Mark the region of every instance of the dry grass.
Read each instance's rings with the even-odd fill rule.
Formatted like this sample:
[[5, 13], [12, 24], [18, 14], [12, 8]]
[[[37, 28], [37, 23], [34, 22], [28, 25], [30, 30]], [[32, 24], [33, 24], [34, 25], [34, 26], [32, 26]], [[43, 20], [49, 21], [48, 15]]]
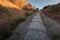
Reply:
[[60, 21], [60, 6], [58, 5], [51, 5], [49, 6], [48, 6], [43, 9], [44, 13], [45, 14], [49, 17], [57, 21], [58, 22], [60, 22], [59, 19]]

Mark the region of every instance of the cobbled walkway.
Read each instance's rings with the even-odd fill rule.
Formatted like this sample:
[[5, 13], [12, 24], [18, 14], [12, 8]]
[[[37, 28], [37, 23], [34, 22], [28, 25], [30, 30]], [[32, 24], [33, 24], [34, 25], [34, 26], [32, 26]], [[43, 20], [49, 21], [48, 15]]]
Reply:
[[46, 30], [43, 24], [42, 23], [41, 16], [40, 18], [40, 13], [38, 13], [32, 18], [31, 23], [29, 26], [28, 31], [23, 40], [50, 40], [47, 35], [46, 32]]

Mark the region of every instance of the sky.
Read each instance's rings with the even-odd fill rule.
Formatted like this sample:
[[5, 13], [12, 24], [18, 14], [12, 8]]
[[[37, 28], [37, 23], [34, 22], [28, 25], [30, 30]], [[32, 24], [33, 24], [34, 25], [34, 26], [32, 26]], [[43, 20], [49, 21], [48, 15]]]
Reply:
[[37, 8], [41, 9], [45, 6], [55, 4], [60, 3], [60, 0], [27, 0], [28, 2], [29, 3], [36, 7]]

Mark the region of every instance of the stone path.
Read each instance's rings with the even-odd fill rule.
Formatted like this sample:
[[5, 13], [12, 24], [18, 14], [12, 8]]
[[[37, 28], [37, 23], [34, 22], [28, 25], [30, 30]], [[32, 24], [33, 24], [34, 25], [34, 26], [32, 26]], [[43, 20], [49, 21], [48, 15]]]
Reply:
[[[42, 24], [42, 21], [40, 16], [40, 13], [39, 12], [34, 17], [32, 17], [30, 24], [29, 23], [27, 23], [27, 26], [29, 24], [29, 26], [28, 26], [28, 30], [26, 34], [22, 40], [50, 40], [46, 34], [46, 30], [43, 24]], [[6, 40], [21, 40], [21, 36], [23, 33], [25, 34], [24, 32], [26, 30], [26, 24], [25, 27], [23, 27], [23, 30], [21, 30], [22, 28], [21, 28], [22, 26], [19, 26], [15, 30], [12, 36]], [[23, 31], [22, 33], [21, 31]], [[24, 26], [24, 25], [23, 25]]]
[[31, 23], [29, 26], [28, 31], [23, 40], [50, 40], [46, 34], [46, 30], [43, 24], [42, 23], [41, 16], [40, 18], [40, 13], [38, 13], [32, 18]]

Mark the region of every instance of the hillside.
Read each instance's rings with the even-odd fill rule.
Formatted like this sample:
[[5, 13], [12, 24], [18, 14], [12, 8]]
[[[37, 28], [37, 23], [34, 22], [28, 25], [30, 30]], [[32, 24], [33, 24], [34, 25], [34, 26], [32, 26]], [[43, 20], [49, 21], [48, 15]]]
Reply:
[[44, 7], [43, 9], [43, 13], [47, 15], [49, 17], [55, 20], [60, 23], [60, 3], [52, 5], [49, 5]]
[[[6, 38], [6, 37], [10, 36], [10, 32], [11, 32], [11, 30], [15, 29], [17, 27], [18, 24], [26, 20], [27, 17], [33, 14], [33, 11], [36, 12], [36, 11], [34, 11], [35, 9], [33, 9], [33, 11], [32, 10], [30, 10], [32, 8], [32, 5], [31, 4], [26, 6], [28, 6], [28, 8], [26, 7], [25, 2], [23, 1], [22, 4], [20, 3], [20, 6], [12, 2], [13, 0], [0, 0], [0, 40], [2, 40], [3, 38]], [[26, 10], [24, 7], [26, 7], [28, 9], [29, 8], [29, 10]], [[24, 5], [22, 6], [22, 5]], [[19, 2], [19, 1], [18, 1]]]
[[0, 5], [1, 5], [5, 7], [14, 8], [21, 9], [19, 7], [8, 1], [4, 0], [2, 0], [4, 1], [0, 0]]
[[25, 0], [7, 0], [10, 2], [22, 8], [24, 5], [27, 5], [27, 1]]

